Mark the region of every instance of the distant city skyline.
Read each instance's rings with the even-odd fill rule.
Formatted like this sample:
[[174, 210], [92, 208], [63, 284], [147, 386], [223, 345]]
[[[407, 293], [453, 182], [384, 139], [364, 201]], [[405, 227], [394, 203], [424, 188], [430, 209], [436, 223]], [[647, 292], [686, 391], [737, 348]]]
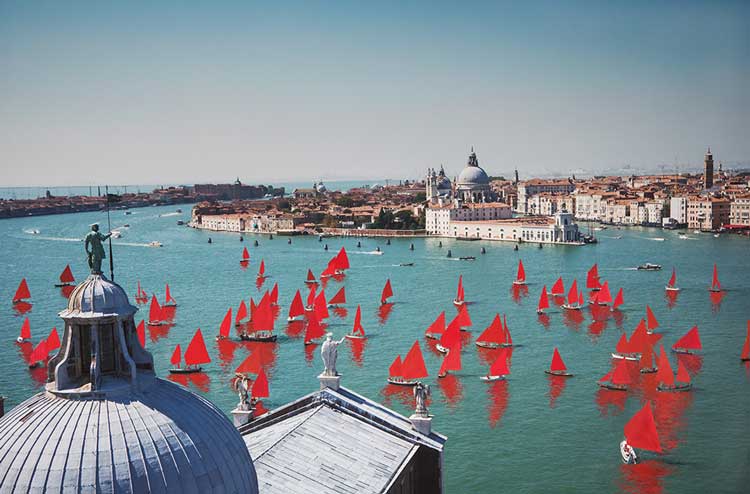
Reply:
[[98, 184], [227, 182], [238, 176], [245, 183], [311, 182], [319, 179], [373, 181], [386, 177], [423, 178], [426, 168], [444, 166], [451, 177], [460, 171], [473, 144], [481, 164], [490, 175], [509, 175], [517, 166], [522, 177], [621, 172], [623, 167], [650, 172], [699, 171], [707, 145], [727, 168], [750, 166], [750, 31], [750, 3], [741, 1], [593, 2], [477, 2], [470, 6], [439, 2], [366, 4], [291, 2], [266, 4], [238, 1], [191, 5], [174, 2], [78, 3], [0, 1], [0, 186], [66, 186]]

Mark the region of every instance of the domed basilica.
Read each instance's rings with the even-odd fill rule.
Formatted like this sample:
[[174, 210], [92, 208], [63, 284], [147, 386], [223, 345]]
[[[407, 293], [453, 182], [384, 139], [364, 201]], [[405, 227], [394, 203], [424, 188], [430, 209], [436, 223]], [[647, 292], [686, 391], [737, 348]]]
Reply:
[[456, 200], [467, 203], [477, 203], [492, 202], [496, 200], [496, 196], [491, 189], [489, 176], [480, 166], [473, 146], [466, 165], [455, 181], [455, 185], [446, 177], [442, 165], [440, 171], [437, 175], [434, 169], [428, 169], [426, 181], [426, 192], [427, 200], [432, 204], [444, 201]]

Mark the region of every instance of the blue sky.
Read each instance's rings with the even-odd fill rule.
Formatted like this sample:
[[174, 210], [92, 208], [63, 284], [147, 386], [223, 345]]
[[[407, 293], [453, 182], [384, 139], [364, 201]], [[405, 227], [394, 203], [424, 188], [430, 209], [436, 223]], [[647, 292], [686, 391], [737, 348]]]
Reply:
[[518, 166], [522, 176], [622, 169], [623, 164], [646, 169], [700, 164], [707, 144], [724, 163], [750, 163], [750, 2], [480, 2], [467, 5], [450, 2], [268, 2], [0, 2], [0, 185], [49, 185], [226, 181], [238, 176], [246, 182], [422, 176], [426, 168], [444, 163], [450, 175], [459, 173], [472, 144], [488, 173], [508, 173]]

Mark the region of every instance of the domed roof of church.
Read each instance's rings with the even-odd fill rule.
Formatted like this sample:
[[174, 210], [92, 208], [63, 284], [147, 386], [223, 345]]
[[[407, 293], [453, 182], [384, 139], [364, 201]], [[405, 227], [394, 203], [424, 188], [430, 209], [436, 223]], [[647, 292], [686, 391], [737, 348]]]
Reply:
[[105, 399], [65, 399], [50, 393], [39, 393], [26, 400], [0, 419], [0, 472], [6, 472], [0, 480], [0, 492], [75, 492], [86, 491], [109, 492], [159, 492], [258, 493], [256, 473], [249, 453], [239, 433], [223, 413], [209, 401], [176, 384], [160, 379], [154, 379], [150, 387], [140, 392], [107, 394]]
[[126, 292], [118, 285], [110, 281], [103, 275], [92, 275], [75, 287], [69, 298], [67, 309], [61, 312], [60, 316], [64, 318], [82, 317], [87, 318], [102, 317], [112, 315], [128, 316], [134, 314], [138, 309], [130, 304]]
[[459, 175], [457, 182], [458, 185], [485, 185], [489, 184], [489, 178], [485, 171], [479, 166], [476, 155], [472, 149], [467, 165]]

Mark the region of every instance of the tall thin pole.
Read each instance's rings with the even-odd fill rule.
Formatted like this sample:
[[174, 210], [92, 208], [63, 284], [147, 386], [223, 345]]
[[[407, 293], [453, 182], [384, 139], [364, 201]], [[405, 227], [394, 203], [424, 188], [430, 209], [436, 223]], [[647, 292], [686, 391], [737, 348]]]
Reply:
[[106, 207], [108, 223], [109, 243], [109, 261], [111, 280], [113, 282], [115, 281], [113, 269], [113, 252], [112, 245], [111, 228], [110, 211], [110, 207], [109, 203], [110, 201], [110, 197], [108, 191], [108, 186], [105, 186], [106, 200]]

